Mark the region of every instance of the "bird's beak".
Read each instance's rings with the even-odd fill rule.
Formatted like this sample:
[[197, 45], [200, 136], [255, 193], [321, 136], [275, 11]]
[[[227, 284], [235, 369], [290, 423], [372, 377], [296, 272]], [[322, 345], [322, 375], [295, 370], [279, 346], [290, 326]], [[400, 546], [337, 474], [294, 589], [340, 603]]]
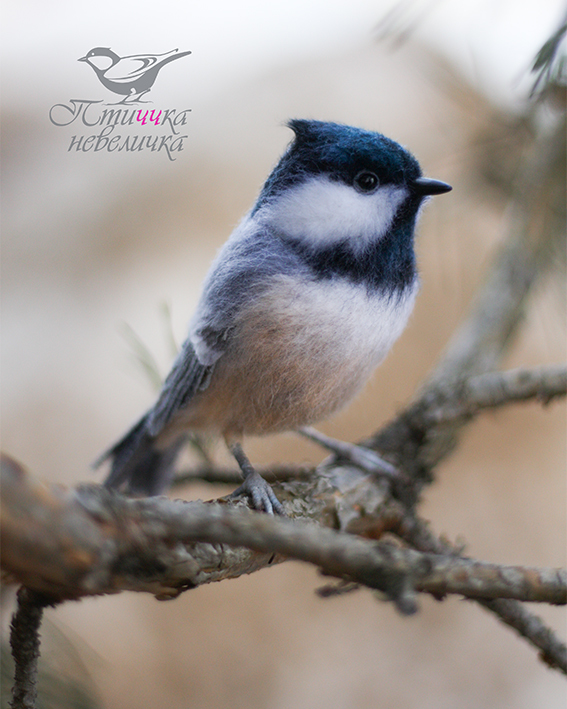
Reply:
[[442, 194], [452, 190], [452, 186], [442, 181], [424, 177], [420, 177], [413, 181], [413, 188], [416, 193], [421, 196], [425, 196]]
[[87, 57], [85, 56], [80, 58], [79, 57], [78, 61], [87, 61]]

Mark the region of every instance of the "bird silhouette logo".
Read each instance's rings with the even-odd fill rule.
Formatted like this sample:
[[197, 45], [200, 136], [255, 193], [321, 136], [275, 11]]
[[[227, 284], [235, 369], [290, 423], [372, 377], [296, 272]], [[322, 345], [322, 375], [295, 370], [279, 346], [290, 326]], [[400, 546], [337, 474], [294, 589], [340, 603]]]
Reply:
[[148, 103], [140, 98], [149, 92], [154, 84], [161, 69], [167, 64], [190, 54], [190, 51], [181, 52], [177, 49], [161, 54], [144, 54], [121, 57], [109, 48], [97, 47], [92, 49], [83, 57], [78, 60], [88, 63], [92, 67], [98, 78], [105, 88], [123, 97], [119, 104]]

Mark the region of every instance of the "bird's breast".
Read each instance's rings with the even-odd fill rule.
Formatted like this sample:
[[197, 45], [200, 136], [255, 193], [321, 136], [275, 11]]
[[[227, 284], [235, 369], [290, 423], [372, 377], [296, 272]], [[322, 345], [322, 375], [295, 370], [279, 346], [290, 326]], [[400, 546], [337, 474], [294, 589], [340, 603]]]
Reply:
[[208, 389], [200, 394], [186, 413], [194, 425], [205, 428], [215, 428], [225, 433], [261, 434], [293, 429], [319, 421], [343, 406], [356, 394], [402, 332], [413, 306], [418, 284], [388, 296], [352, 284], [343, 279], [309, 280], [280, 275], [273, 278], [270, 287], [240, 311], [232, 328], [225, 352], [217, 362]]

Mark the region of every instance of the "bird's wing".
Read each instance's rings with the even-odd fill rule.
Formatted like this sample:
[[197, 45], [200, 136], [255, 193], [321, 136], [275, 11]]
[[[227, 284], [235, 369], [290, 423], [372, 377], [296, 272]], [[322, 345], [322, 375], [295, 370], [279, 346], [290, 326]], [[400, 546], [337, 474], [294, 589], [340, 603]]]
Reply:
[[187, 340], [184, 344], [182, 349], [166, 379], [157, 402], [147, 415], [146, 422], [146, 432], [151, 436], [157, 436], [171, 419], [175, 412], [187, 405], [194, 395], [208, 386], [213, 365], [206, 366], [200, 362], [191, 342]]
[[126, 57], [122, 58], [105, 72], [105, 78], [117, 82], [129, 82], [140, 77], [150, 68], [157, 63], [157, 57], [150, 55], [141, 55], [137, 56]]
[[123, 57], [105, 72], [105, 78], [118, 82], [128, 82], [138, 78], [144, 74], [151, 68], [156, 65], [165, 61], [169, 61], [177, 55], [182, 56], [187, 53], [178, 54], [177, 49], [173, 51], [157, 55], [134, 55]]
[[292, 253], [285, 255], [277, 247], [278, 242], [273, 235], [250, 219], [246, 217], [226, 243], [209, 272], [197, 310], [191, 324], [190, 333], [165, 382], [157, 402], [146, 417], [145, 430], [150, 436], [158, 435], [178, 410], [186, 406], [195, 395], [207, 387], [215, 364], [223, 354], [229, 343], [231, 333], [242, 307], [259, 296], [273, 274], [288, 270], [298, 264], [286, 264], [286, 259], [294, 257]]
[[[268, 272], [278, 261], [267, 252], [270, 236], [259, 231], [255, 224], [245, 219], [226, 243], [209, 272], [198, 307], [190, 327], [190, 333], [165, 382], [157, 402], [147, 416], [146, 431], [152, 436], [158, 435], [177, 411], [185, 406], [197, 392], [206, 388], [216, 362], [223, 354], [228, 344], [228, 339], [242, 305], [259, 292], [258, 282], [263, 283]], [[266, 239], [266, 245], [262, 247], [261, 239]]]

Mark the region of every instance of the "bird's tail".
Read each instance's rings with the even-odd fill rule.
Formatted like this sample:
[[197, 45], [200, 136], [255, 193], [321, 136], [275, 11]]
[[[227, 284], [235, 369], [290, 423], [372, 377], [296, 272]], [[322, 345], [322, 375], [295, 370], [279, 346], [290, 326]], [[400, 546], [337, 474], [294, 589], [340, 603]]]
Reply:
[[192, 52], [190, 51], [178, 52], [178, 50], [173, 50], [173, 52], [167, 54], [170, 56], [166, 56], [158, 62], [160, 66], [162, 66], [170, 62], [180, 58], [191, 54]]
[[128, 431], [124, 437], [108, 450], [94, 463], [94, 467], [99, 467], [105, 460], [111, 459], [111, 469], [104, 483], [105, 487], [119, 490], [129, 494], [148, 495], [160, 495], [170, 483], [173, 476], [173, 468], [175, 460], [184, 440], [180, 439], [167, 448], [161, 450], [156, 447], [155, 440], [147, 431], [146, 422], [148, 416], [144, 416]]

